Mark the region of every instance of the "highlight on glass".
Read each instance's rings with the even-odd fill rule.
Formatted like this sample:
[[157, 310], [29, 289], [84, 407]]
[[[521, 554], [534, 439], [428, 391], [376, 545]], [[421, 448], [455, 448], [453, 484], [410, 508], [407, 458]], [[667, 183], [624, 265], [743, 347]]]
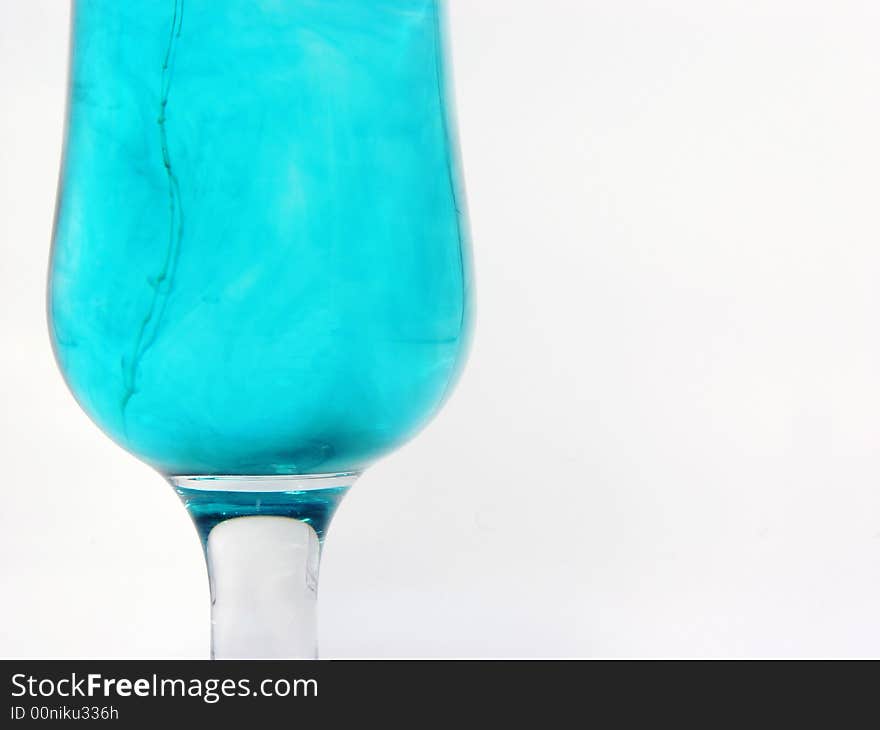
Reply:
[[49, 276], [48, 325], [58, 364], [77, 402], [109, 437], [162, 474], [177, 491], [196, 525], [207, 561], [212, 605], [212, 657], [316, 657], [316, 597], [321, 545], [335, 510], [363, 469], [413, 436], [439, 410], [461, 372], [471, 330], [472, 288], [469, 239], [450, 90], [444, 0], [73, 0], [67, 126]]

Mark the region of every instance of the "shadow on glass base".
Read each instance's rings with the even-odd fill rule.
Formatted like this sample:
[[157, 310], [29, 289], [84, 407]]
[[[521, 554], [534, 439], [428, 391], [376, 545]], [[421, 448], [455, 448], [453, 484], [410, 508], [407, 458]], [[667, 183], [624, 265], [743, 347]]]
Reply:
[[358, 476], [357, 472], [325, 475], [172, 477], [168, 478], [191, 515], [202, 542], [210, 581], [212, 629], [211, 656], [216, 659], [261, 658], [292, 659], [317, 658], [317, 591], [322, 543], [334, 512]]

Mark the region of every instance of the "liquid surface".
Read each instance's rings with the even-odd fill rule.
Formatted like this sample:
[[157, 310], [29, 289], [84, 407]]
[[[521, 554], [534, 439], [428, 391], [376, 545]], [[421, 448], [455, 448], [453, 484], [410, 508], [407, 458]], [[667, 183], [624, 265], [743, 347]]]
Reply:
[[440, 3], [432, 0], [174, 0], [126, 2], [93, 0], [75, 3], [68, 130], [50, 275], [50, 328], [58, 361], [77, 400], [95, 421], [124, 447], [167, 474], [296, 474], [359, 469], [409, 438], [438, 409], [460, 370], [470, 324], [469, 251], [453, 124], [448, 107]]

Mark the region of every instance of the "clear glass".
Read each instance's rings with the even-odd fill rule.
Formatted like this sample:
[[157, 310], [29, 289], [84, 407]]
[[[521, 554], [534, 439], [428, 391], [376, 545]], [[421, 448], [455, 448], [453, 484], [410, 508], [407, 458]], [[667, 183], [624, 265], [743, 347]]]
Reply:
[[177, 489], [199, 529], [211, 575], [214, 656], [313, 656], [315, 601], [319, 546], [336, 506], [361, 470], [414, 435], [441, 406], [461, 371], [471, 329], [472, 299], [469, 242], [448, 81], [443, 0], [73, 0], [67, 128], [49, 278], [48, 319], [57, 361], [78, 403], [111, 438], [166, 476]]

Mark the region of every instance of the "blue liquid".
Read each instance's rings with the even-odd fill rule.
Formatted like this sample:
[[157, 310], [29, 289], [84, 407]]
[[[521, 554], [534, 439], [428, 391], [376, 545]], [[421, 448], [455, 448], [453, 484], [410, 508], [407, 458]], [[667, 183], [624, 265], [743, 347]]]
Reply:
[[50, 275], [49, 310], [51, 335], [60, 366], [78, 402], [108, 435], [165, 474], [295, 474], [357, 471], [411, 437], [436, 412], [458, 377], [470, 332], [471, 296], [469, 247], [453, 122], [446, 89], [440, 0], [81, 0], [75, 3], [68, 128]]
[[292, 518], [309, 524], [322, 542], [334, 514], [349, 488], [344, 487], [285, 492], [242, 492], [208, 491], [176, 487], [177, 492], [192, 518], [204, 546], [206, 546], [209, 534], [216, 525], [228, 519], [253, 516], [270, 516]]

